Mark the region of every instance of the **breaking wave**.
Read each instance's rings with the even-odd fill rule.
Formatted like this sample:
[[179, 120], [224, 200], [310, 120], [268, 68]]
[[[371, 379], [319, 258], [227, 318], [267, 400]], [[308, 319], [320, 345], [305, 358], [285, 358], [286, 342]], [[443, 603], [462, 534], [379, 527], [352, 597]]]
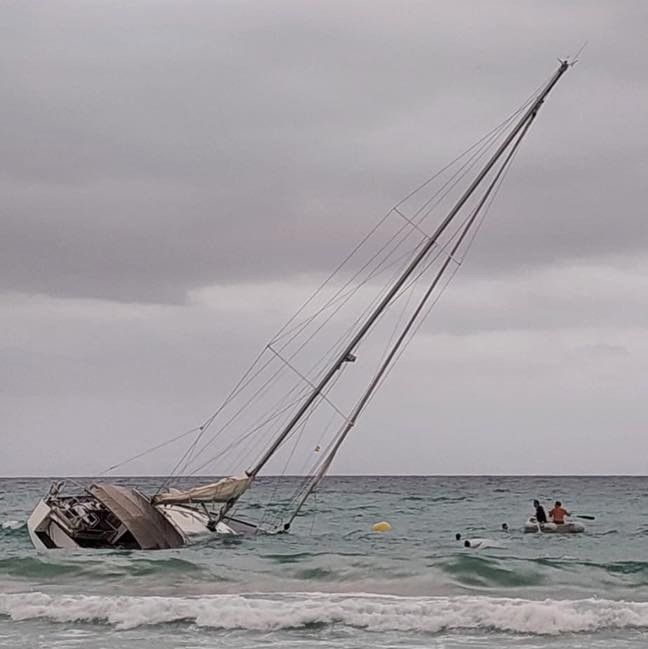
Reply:
[[228, 595], [189, 597], [73, 596], [55, 596], [37, 592], [28, 593], [0, 594], [0, 615], [14, 620], [45, 619], [60, 623], [76, 622], [106, 624], [123, 630], [141, 626], [180, 623], [225, 630], [236, 629], [261, 632], [335, 625], [374, 631], [414, 631], [428, 633], [474, 631], [496, 631], [517, 634], [544, 635], [595, 632], [601, 630], [648, 629], [648, 603], [591, 599], [575, 600], [546, 600], [540, 601], [476, 596], [442, 597], [403, 597], [360, 594], [347, 595], [315, 593]]
[[614, 598], [647, 599], [646, 582], [648, 562], [631, 561], [596, 562], [565, 557], [519, 558], [508, 556], [507, 548], [491, 552], [478, 550], [423, 556], [417, 573], [401, 561], [384, 562], [379, 570], [359, 552], [320, 552], [290, 551], [261, 553], [262, 568], [241, 574], [239, 568], [229, 565], [221, 555], [193, 551], [153, 554], [122, 551], [40, 553], [14, 553], [0, 559], [0, 574], [15, 580], [57, 580], [76, 585], [83, 593], [90, 582], [99, 593], [104, 585], [122, 579], [136, 580], [146, 577], [147, 581], [137, 582], [142, 590], [131, 594], [149, 595], [182, 579], [193, 585], [203, 584], [205, 593], [229, 593], [253, 590], [257, 592], [331, 592], [342, 593], [369, 592], [402, 596], [450, 596], [467, 594], [496, 596], [524, 595], [526, 589], [533, 589], [532, 597], [551, 596], [555, 587], [562, 587], [564, 597], [585, 597], [600, 588], [616, 588]]

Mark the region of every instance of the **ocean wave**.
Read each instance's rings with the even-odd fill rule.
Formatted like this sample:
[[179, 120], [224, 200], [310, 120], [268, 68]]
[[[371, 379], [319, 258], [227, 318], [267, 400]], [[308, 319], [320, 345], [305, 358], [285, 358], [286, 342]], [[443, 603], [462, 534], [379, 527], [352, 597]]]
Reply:
[[312, 593], [273, 595], [221, 595], [186, 597], [84, 596], [54, 596], [37, 592], [0, 594], [0, 614], [14, 620], [45, 619], [61, 623], [100, 623], [123, 629], [162, 624], [180, 623], [225, 630], [237, 629], [262, 632], [336, 625], [375, 631], [413, 631], [427, 633], [474, 631], [496, 631], [516, 634], [551, 635], [566, 633], [589, 633], [603, 630], [648, 629], [648, 603], [591, 599], [577, 600], [530, 600], [483, 597], [402, 597], [361, 594], [351, 595]]
[[276, 553], [262, 554], [262, 558], [267, 559], [280, 564], [288, 564], [299, 563], [321, 557], [330, 557], [334, 559], [342, 557], [365, 557], [366, 553], [354, 552], [319, 552], [315, 551], [309, 552], [304, 551], [302, 552], [292, 552]]
[[[15, 556], [0, 560], [0, 573], [19, 578], [48, 579], [59, 577], [86, 577], [91, 576], [101, 578], [141, 577], [150, 575], [175, 573], [183, 575], [200, 573], [204, 570], [194, 563], [175, 557], [170, 557], [150, 559], [146, 558], [135, 558], [127, 553], [117, 554], [102, 553], [98, 558], [90, 559], [82, 554], [74, 558], [67, 558], [54, 554], [46, 555], [42, 557], [30, 556]], [[209, 580], [224, 580], [212, 575], [208, 575]]]
[[25, 522], [16, 520], [4, 520], [0, 525], [0, 540], [4, 543], [19, 543], [19, 544], [28, 539], [28, 536]]
[[456, 555], [433, 564], [457, 583], [468, 586], [489, 588], [498, 587], [538, 586], [546, 581], [545, 576], [530, 563], [525, 566], [514, 566], [494, 558], [483, 556], [478, 556], [466, 553]]
[[460, 502], [470, 499], [468, 496], [463, 495], [461, 496], [442, 496], [430, 497], [426, 500], [431, 503], [438, 503], [447, 502], [451, 503]]
[[569, 557], [554, 558], [548, 557], [525, 560], [542, 566], [564, 570], [572, 570], [576, 568], [584, 568], [591, 574], [592, 570], [598, 570], [615, 575], [643, 575], [648, 574], [648, 562], [631, 560], [617, 561], [606, 563], [591, 561], [583, 561]]

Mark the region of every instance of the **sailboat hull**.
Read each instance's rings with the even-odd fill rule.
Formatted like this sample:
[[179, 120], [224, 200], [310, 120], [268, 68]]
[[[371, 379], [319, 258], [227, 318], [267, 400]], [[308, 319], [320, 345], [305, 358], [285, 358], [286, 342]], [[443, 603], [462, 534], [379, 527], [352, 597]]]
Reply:
[[165, 549], [179, 547], [187, 543], [187, 536], [152, 504], [146, 496], [136, 489], [112, 484], [93, 484], [78, 495], [59, 495], [58, 486], [53, 488], [47, 496], [38, 503], [28, 520], [28, 531], [33, 544], [37, 549], [52, 549], [56, 548], [75, 549], [79, 548], [96, 549]]
[[41, 499], [29, 517], [27, 523], [28, 532], [33, 545], [37, 550], [42, 550], [58, 548], [63, 549], [77, 549], [81, 547], [73, 538], [71, 534], [61, 525], [53, 511], [51, 506], [47, 503], [45, 499]]
[[162, 513], [171, 523], [187, 537], [194, 537], [202, 535], [215, 533], [229, 535], [236, 535], [237, 533], [231, 526], [221, 521], [218, 522], [213, 530], [210, 528], [208, 515], [190, 506], [172, 505], [157, 505], [156, 509]]
[[[207, 512], [190, 505], [154, 505], [144, 494], [133, 488], [109, 484], [90, 485], [81, 495], [59, 495], [57, 487], [38, 503], [27, 521], [28, 533], [35, 548], [39, 550], [54, 549], [167, 549], [181, 547], [204, 535], [218, 534], [225, 535], [237, 535], [248, 531], [239, 529], [239, 522], [226, 520], [212, 525]], [[240, 522], [251, 529], [256, 530], [253, 526]]]

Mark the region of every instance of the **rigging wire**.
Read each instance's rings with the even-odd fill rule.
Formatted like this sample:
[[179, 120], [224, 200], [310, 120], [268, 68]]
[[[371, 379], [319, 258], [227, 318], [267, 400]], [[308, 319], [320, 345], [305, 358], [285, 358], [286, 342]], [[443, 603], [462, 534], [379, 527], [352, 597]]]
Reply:
[[[452, 189], [464, 178], [477, 163], [494, 145], [506, 127], [506, 121], [494, 129], [471, 148], [476, 148], [478, 143], [482, 145], [467, 159], [415, 213], [412, 218], [404, 217], [399, 207], [404, 204], [405, 198], [388, 212], [385, 218], [395, 212], [406, 221], [336, 292], [331, 298], [311, 316], [281, 335], [276, 335], [271, 344], [305, 327], [322, 312], [334, 304], [340, 294], [350, 285], [356, 286], [349, 294], [354, 294], [358, 287], [364, 285], [369, 278], [376, 275], [381, 266], [386, 263], [390, 258], [411, 234], [411, 230], [407, 228], [407, 223], [415, 230], [447, 196]], [[389, 247], [404, 232], [404, 236], [397, 242], [365, 280], [358, 283], [356, 281], [363, 271]], [[440, 176], [440, 172], [431, 179]], [[516, 117], [517, 113], [510, 118]]]
[[[533, 118], [527, 125], [527, 126], [517, 141], [508, 158], [503, 165], [499, 176], [489, 199], [477, 221], [476, 225], [461, 257], [462, 262], [466, 259], [483, 224], [501, 188], [518, 153], [518, 146], [533, 121]], [[370, 398], [367, 404], [372, 401], [377, 390], [384, 382], [422, 325], [428, 317], [431, 311], [440, 299], [457, 272], [460, 266], [455, 265], [447, 280], [435, 298], [430, 304], [423, 316], [413, 328], [408, 338], [398, 352], [389, 368], [385, 372], [380, 380], [376, 390]]]
[[[484, 156], [488, 149], [494, 145], [494, 140], [488, 142], [469, 159], [433, 196], [438, 196], [451, 182], [450, 186], [437, 202], [437, 206], [449, 192], [476, 164], [480, 158]], [[391, 252], [386, 255], [382, 262], [361, 282], [355, 285], [353, 289], [349, 292], [344, 300], [319, 326], [304, 342], [297, 351], [301, 350], [328, 322], [351, 297], [365, 284], [379, 274], [380, 267], [404, 240], [403, 238]], [[381, 299], [381, 294], [378, 294], [375, 298], [356, 319], [349, 329], [352, 330], [372, 309]], [[416, 249], [406, 252], [385, 268], [390, 268], [403, 259], [411, 258]], [[335, 300], [335, 296], [317, 312], [310, 318], [313, 319], [326, 308], [328, 304]], [[328, 362], [328, 357], [324, 356], [316, 365]], [[341, 346], [344, 338], [340, 338], [331, 349], [335, 349], [335, 345]], [[381, 248], [381, 251], [397, 236], [398, 232]], [[436, 205], [422, 215], [421, 219], [426, 217]], [[419, 241], [417, 248], [424, 242]], [[397, 270], [394, 276], [397, 276], [399, 271]], [[384, 289], [383, 294], [388, 290]], [[284, 345], [283, 349], [288, 345]], [[357, 277], [358, 273], [357, 274], [353, 277]]]
[[[306, 476], [303, 482], [295, 491], [290, 501], [277, 516], [275, 520], [275, 524], [281, 521], [282, 514], [284, 513], [299, 501], [296, 511], [294, 511], [287, 525], [291, 525], [290, 524], [303, 504], [309, 492], [312, 492], [323, 477], [333, 459], [333, 450], [348, 433], [349, 429], [346, 422], [343, 423], [335, 437], [331, 441], [325, 454], [323, 459], [313, 467], [314, 475]], [[462, 237], [466, 235], [475, 218], [474, 212], [466, 217], [461, 225], [456, 231], [451, 238], [451, 242], [459, 232], [463, 232]], [[412, 289], [432, 264], [433, 259], [427, 263], [425, 267], [411, 283]], [[452, 258], [452, 253], [449, 253], [450, 261]], [[433, 286], [428, 291], [428, 296]], [[355, 413], [354, 418], [359, 414]], [[387, 356], [383, 356], [384, 361]]]
[[102, 476], [135, 460], [171, 444], [176, 441], [188, 436], [199, 431], [201, 427], [194, 427], [174, 437], [156, 445], [141, 452], [119, 463], [112, 465], [106, 469], [97, 475]]
[[[421, 310], [447, 268], [451, 259], [447, 259], [413, 313], [397, 341], [385, 359], [381, 364], [369, 388], [369, 392], [363, 395], [354, 410], [350, 425], [343, 425], [336, 444], [328, 454], [319, 471], [311, 481], [292, 516], [286, 525], [289, 526], [303, 504], [308, 494], [314, 490], [323, 477], [354, 420], [373, 398], [377, 389], [383, 382], [386, 375], [394, 366], [394, 361], [399, 359], [405, 348], [398, 349], [404, 341], [406, 347], [412, 339], [415, 332], [421, 325], [422, 319], [416, 322]], [[531, 115], [487, 189], [475, 208], [471, 212], [461, 236], [453, 248], [452, 254], [456, 253], [463, 240], [469, 233], [476, 218], [477, 222], [462, 258], [462, 262], [467, 255], [484, 220], [487, 213], [491, 207], [521, 143], [537, 114], [537, 111]], [[424, 320], [458, 270], [460, 264], [456, 264], [452, 270], [440, 292], [424, 314]], [[408, 332], [415, 324], [415, 329], [413, 333]]]
[[[165, 487], [176, 474], [180, 468], [188, 466], [200, 452], [196, 453], [200, 441], [208, 429], [223, 410], [249, 383], [248, 378], [265, 353], [264, 348], [235, 385], [216, 411], [199, 426], [152, 447], [118, 464], [113, 465], [99, 475], [107, 473], [136, 459], [170, 444], [191, 434], [198, 433], [195, 439], [178, 461], [158, 491]], [[460, 155], [434, 175], [421, 184], [397, 203], [352, 250], [347, 256], [336, 268], [322, 286], [327, 284], [376, 231], [391, 213], [427, 186], [434, 180], [464, 157], [493, 133], [499, 129], [500, 125], [498, 125]], [[321, 286], [279, 331], [280, 335], [290, 323], [294, 322], [295, 319], [320, 291]], [[537, 94], [537, 90], [525, 103], [500, 124], [504, 125], [508, 123], [518, 115], [532, 100]], [[250, 380], [254, 380], [258, 373], [267, 367], [266, 363]]]
[[276, 342], [283, 332], [299, 315], [314, 298], [324, 286], [328, 283], [379, 228], [394, 210], [398, 208], [421, 191], [442, 174], [449, 169], [474, 148], [481, 144], [484, 140], [488, 138], [496, 131], [502, 129], [523, 111], [533, 100], [539, 90], [536, 90], [525, 102], [504, 120], [488, 132], [449, 163], [442, 168], [432, 176], [424, 181], [392, 207], [378, 222], [370, 231], [352, 250], [319, 287], [293, 315], [288, 320], [271, 341], [271, 343]]
[[[436, 178], [449, 168], [473, 149], [477, 148], [477, 154], [473, 154], [468, 160], [441, 188], [438, 192], [432, 196], [435, 197], [447, 186], [449, 182], [456, 178], [455, 182], [451, 184], [450, 188], [441, 197], [441, 201], [452, 188], [459, 182], [494, 143], [495, 140], [503, 130], [506, 125], [513, 119], [530, 103], [531, 98], [517, 110], [513, 113], [499, 125], [493, 129], [441, 170], [422, 184], [398, 203], [388, 212], [370, 232], [353, 250], [324, 283], [326, 285], [339, 270], [368, 239], [395, 209], [397, 209]], [[205, 448], [204, 446], [197, 454], [195, 451], [200, 440], [207, 429], [224, 408], [240, 391], [244, 387], [242, 385], [262, 356], [264, 352], [262, 350], [253, 364], [238, 382], [220, 407], [202, 426], [199, 434], [190, 447], [181, 458], [173, 469], [171, 474], [165, 481], [159, 490], [165, 487], [183, 464], [183, 462], [185, 467], [190, 463], [191, 457], [195, 454], [201, 455]], [[272, 342], [276, 341], [280, 335], [286, 328], [314, 297], [322, 288], [321, 286], [315, 293], [282, 328], [279, 333], [274, 337]], [[231, 417], [217, 432], [213, 439], [228, 426], [232, 423]], [[420, 220], [426, 218], [436, 205], [432, 205], [423, 215]], [[419, 214], [423, 208], [429, 206], [431, 198], [415, 213], [415, 217]], [[325, 320], [317, 331], [308, 338], [306, 342], [310, 341], [315, 334], [329, 321]], [[263, 369], [268, 366], [269, 361], [252, 377], [252, 381]], [[241, 412], [252, 400], [248, 400], [241, 409], [238, 410], [235, 416]], [[254, 400], [258, 395], [256, 392], [251, 399]], [[375, 259], [375, 255], [370, 259], [369, 263]], [[365, 285], [367, 279], [359, 285]], [[311, 319], [311, 320], [319, 314], [317, 312]], [[271, 382], [275, 376], [267, 380]], [[386, 247], [382, 247], [378, 254]], [[357, 289], [350, 293], [355, 294]], [[389, 255], [381, 262], [388, 259]], [[390, 240], [387, 245], [392, 241]]]
[[[388, 289], [386, 288], [381, 293], [377, 294], [373, 301], [358, 315], [353, 323], [349, 327], [346, 334], [340, 337], [332, 346], [329, 350], [313, 367], [311, 371], [315, 371], [319, 365], [325, 366], [332, 359], [329, 357], [334, 355], [335, 351], [343, 345], [348, 336], [350, 336], [356, 326], [360, 323], [382, 298]], [[355, 286], [348, 294], [346, 298], [318, 327], [298, 348], [289, 358], [295, 357], [296, 353], [302, 350], [306, 344], [312, 340], [315, 336], [330, 320], [342, 307], [359, 289], [362, 286], [379, 274], [380, 263], [377, 268], [360, 283]], [[453, 186], [463, 178], [476, 163], [480, 157], [484, 155], [487, 149], [484, 149], [477, 157], [467, 162], [459, 171], [463, 171], [460, 176], [453, 184]], [[408, 251], [385, 268], [385, 270], [395, 265], [398, 261], [411, 258], [413, 253], [425, 242], [420, 241], [412, 251]], [[401, 269], [397, 269], [392, 278], [397, 277]], [[288, 345], [284, 345], [283, 349]], [[381, 265], [386, 260], [384, 259]], [[466, 167], [469, 163], [470, 165]]]
[[[434, 196], [438, 195], [440, 191], [447, 187], [450, 182], [453, 181], [449, 187], [441, 198], [441, 201], [453, 187], [474, 167], [481, 157], [483, 157], [489, 148], [495, 143], [493, 139], [476, 152], [442, 187]], [[343, 305], [345, 303], [341, 303], [336, 309], [300, 346], [289, 358], [293, 358], [318, 332]], [[221, 432], [231, 424], [234, 418], [244, 410], [250, 403], [258, 398], [259, 392], [257, 391], [233, 416], [222, 425], [217, 434]], [[356, 319], [349, 329], [350, 333], [372, 308], [371, 303]], [[313, 370], [319, 365], [324, 365], [329, 359], [326, 354], [324, 358], [317, 362]], [[333, 351], [344, 342], [344, 336], [336, 342], [331, 349]], [[369, 275], [363, 282], [350, 293], [355, 293], [359, 287], [371, 279], [373, 275]], [[444, 248], [448, 246], [454, 235], [437, 253], [437, 257], [443, 252]], [[215, 440], [215, 436], [201, 450], [198, 454], [202, 454], [207, 446], [211, 445]], [[276, 373], [267, 381], [266, 386], [276, 377]], [[381, 298], [380, 293], [373, 302], [375, 303]], [[426, 211], [429, 213], [435, 206]], [[281, 348], [283, 349], [288, 345], [286, 344]], [[425, 205], [429, 205], [429, 200]], [[419, 242], [419, 246], [423, 242]], [[425, 213], [422, 218], [425, 218]]]

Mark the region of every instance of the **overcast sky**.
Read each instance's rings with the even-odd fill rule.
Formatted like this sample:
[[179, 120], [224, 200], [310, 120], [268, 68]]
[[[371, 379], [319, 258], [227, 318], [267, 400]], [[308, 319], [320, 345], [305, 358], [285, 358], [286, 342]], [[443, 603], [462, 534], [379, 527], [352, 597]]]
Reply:
[[[572, 55], [588, 40], [580, 63], [567, 72], [543, 108], [466, 263], [335, 461], [336, 473], [648, 473], [648, 230], [645, 207], [648, 172], [648, 3], [642, 1], [340, 2], [241, 1], [23, 2], [2, 3], [0, 27], [0, 187], [3, 197], [0, 218], [0, 475], [89, 475], [204, 420], [257, 352], [316, 284], [390, 206], [507, 116], [556, 70], [558, 57]], [[177, 453], [171, 450], [123, 472], [164, 473]]]

